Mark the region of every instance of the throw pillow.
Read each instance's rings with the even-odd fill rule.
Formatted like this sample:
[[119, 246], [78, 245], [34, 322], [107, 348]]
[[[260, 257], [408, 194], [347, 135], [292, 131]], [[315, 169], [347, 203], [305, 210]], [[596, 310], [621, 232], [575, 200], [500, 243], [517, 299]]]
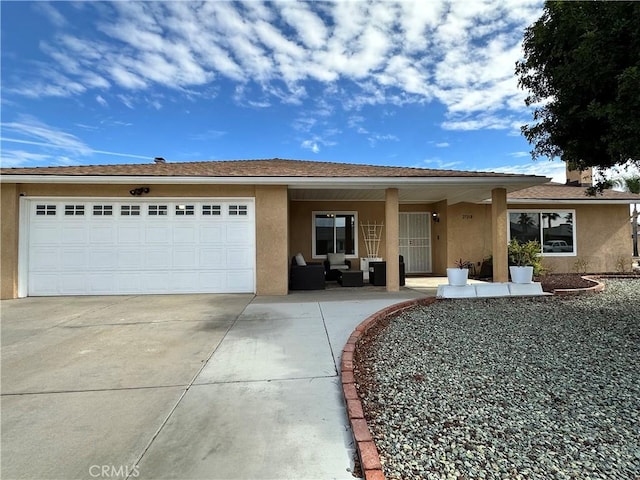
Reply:
[[303, 253], [297, 253], [295, 256], [296, 262], [298, 266], [305, 266], [307, 265], [303, 255], [301, 254]]
[[345, 263], [345, 254], [343, 253], [328, 253], [327, 256], [330, 265], [344, 265]]

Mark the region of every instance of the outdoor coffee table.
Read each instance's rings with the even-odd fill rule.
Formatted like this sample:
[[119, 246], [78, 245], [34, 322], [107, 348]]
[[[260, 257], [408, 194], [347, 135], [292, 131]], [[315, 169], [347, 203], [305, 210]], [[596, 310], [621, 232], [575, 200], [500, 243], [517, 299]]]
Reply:
[[358, 270], [350, 270], [348, 271], [342, 271], [340, 277], [337, 281], [344, 287], [363, 287], [363, 272]]

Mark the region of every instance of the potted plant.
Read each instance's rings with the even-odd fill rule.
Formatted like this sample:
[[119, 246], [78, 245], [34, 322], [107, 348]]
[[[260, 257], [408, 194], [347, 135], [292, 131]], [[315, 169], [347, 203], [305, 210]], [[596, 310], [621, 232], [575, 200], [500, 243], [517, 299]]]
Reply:
[[469, 269], [471, 267], [472, 263], [461, 258], [455, 262], [456, 268], [447, 268], [447, 274], [449, 285], [456, 286], [462, 286], [466, 285], [468, 277]]
[[532, 283], [534, 273], [539, 274], [542, 268], [539, 256], [541, 252], [541, 247], [539, 242], [534, 240], [523, 242], [514, 239], [509, 242], [508, 248], [509, 268], [512, 283]]

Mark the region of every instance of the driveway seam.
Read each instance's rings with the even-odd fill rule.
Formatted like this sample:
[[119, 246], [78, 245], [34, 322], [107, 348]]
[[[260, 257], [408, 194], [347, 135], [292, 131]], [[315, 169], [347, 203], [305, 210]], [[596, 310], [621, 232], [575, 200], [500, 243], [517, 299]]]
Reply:
[[326, 338], [330, 350], [333, 366], [334, 364], [334, 370], [336, 377], [339, 373], [338, 366], [336, 363], [336, 358], [334, 354], [333, 348], [329, 334], [323, 310], [320, 302], [318, 302], [318, 306], [322, 320]]
[[194, 384], [195, 381], [202, 372], [210, 360], [227, 336], [230, 331], [236, 324], [247, 308], [256, 297], [255, 294], [252, 299], [245, 306], [229, 326], [220, 340], [202, 364], [191, 380], [186, 386], [178, 399], [149, 441], [133, 464], [134, 466], [131, 473], [127, 476], [125, 480], [129, 480], [134, 472], [136, 472], [139, 465], [142, 460], [170, 419], [188, 392]]
[[0, 394], [1, 397], [8, 396], [35, 395], [64, 394], [83, 393], [118, 391], [143, 390], [173, 388], [183, 388], [187, 386], [187, 384], [176, 384], [174, 385], [158, 385], [150, 386], [128, 387], [119, 387], [109, 388], [93, 389], [71, 390], [59, 390], [36, 392], [12, 392]]

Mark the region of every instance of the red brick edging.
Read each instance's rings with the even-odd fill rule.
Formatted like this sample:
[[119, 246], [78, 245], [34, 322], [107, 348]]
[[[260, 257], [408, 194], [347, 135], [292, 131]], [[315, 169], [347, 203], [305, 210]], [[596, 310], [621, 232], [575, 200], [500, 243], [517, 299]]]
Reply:
[[344, 396], [347, 408], [347, 413], [352, 430], [363, 473], [365, 480], [385, 480], [378, 452], [365, 419], [361, 402], [356, 387], [353, 369], [354, 354], [358, 343], [367, 331], [379, 321], [387, 317], [398, 314], [407, 309], [419, 305], [427, 305], [436, 301], [435, 297], [427, 297], [404, 302], [390, 306], [373, 314], [359, 324], [349, 338], [342, 352], [341, 369], [341, 378]]

